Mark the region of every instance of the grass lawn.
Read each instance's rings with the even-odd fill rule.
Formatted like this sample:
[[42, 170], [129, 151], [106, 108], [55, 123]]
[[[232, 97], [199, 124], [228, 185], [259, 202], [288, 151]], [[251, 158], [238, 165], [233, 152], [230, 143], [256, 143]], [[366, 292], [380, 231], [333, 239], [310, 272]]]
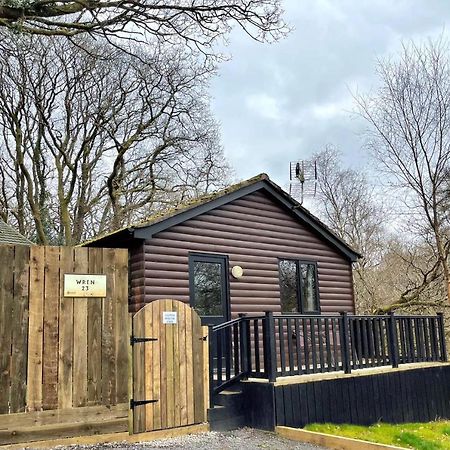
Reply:
[[439, 421], [435, 422], [398, 424], [394, 425], [382, 423], [375, 424], [369, 427], [352, 425], [314, 424], [307, 425], [305, 429], [309, 431], [313, 431], [358, 439], [379, 443], [421, 450], [433, 450], [450, 449], [450, 421]]

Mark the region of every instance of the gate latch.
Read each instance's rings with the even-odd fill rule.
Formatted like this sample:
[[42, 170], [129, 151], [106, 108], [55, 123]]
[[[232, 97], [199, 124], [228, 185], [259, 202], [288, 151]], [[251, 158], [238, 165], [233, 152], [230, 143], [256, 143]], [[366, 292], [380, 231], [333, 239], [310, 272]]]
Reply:
[[208, 336], [202, 336], [204, 337], [200, 337], [199, 340], [203, 341], [207, 341]]
[[155, 341], [159, 340], [157, 338], [149, 337], [138, 337], [130, 336], [130, 345], [134, 345], [135, 343], [139, 343], [151, 341]]
[[142, 400], [136, 401], [133, 399], [131, 399], [130, 402], [130, 409], [133, 409], [137, 406], [146, 405], [144, 404], [155, 403], [159, 401], [157, 400]]

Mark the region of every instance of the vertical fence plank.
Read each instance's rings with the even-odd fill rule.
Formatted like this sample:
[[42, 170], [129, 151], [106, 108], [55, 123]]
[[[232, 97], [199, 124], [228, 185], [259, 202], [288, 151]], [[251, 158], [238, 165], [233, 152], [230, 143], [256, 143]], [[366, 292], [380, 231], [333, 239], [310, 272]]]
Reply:
[[153, 307], [154, 308], [153, 315], [153, 337], [158, 339], [157, 343], [154, 347], [153, 352], [153, 393], [152, 399], [160, 400], [154, 404], [153, 417], [154, 429], [161, 429], [162, 425], [161, 424], [161, 384], [161, 342], [159, 332], [161, 325], [161, 302], [157, 302]]
[[[0, 413], [9, 413], [9, 407], [10, 386], [11, 376], [10, 369], [11, 357], [11, 346], [12, 330], [16, 325], [13, 321], [13, 310], [14, 306], [13, 287], [13, 272], [9, 264], [4, 263], [0, 265], [0, 359]], [[14, 262], [14, 248], [11, 246], [0, 246], [0, 260], [6, 262]]]
[[[116, 328], [117, 323], [114, 319], [117, 306], [116, 291], [116, 285], [114, 276], [115, 266], [114, 261], [115, 249], [103, 249], [103, 266], [102, 270], [106, 277], [106, 297], [102, 299], [102, 309], [101, 354], [101, 396], [103, 405], [113, 405], [117, 403], [116, 385], [115, 381], [116, 377], [115, 346], [115, 333], [120, 332]], [[124, 316], [122, 320], [126, 321]]]
[[[87, 338], [88, 332], [87, 313], [88, 299], [84, 298], [74, 298], [74, 338], [73, 361], [73, 407], [87, 406], [87, 361], [88, 357], [87, 348]], [[89, 270], [88, 253], [88, 248], [74, 248], [74, 273], [86, 274]]]
[[44, 289], [44, 279], [45, 257], [44, 247], [36, 246], [31, 246], [30, 251], [29, 309], [28, 344], [27, 381], [27, 405], [29, 410], [34, 411], [42, 409], [42, 383], [43, 361], [43, 323]]
[[45, 252], [45, 277], [44, 300], [44, 344], [43, 353], [44, 357], [43, 364], [43, 405], [44, 409], [55, 409], [58, 405], [58, 370], [59, 348], [59, 334], [58, 325], [60, 289], [59, 285], [60, 277], [59, 271], [60, 257], [60, 247], [46, 247]]
[[68, 274], [73, 273], [73, 249], [69, 247], [62, 247], [60, 251], [60, 288], [59, 311], [59, 351], [58, 378], [59, 382], [58, 403], [58, 408], [68, 408], [72, 407], [73, 401], [72, 397], [73, 393], [72, 384], [73, 380], [72, 376], [73, 360], [73, 336], [74, 332], [73, 323], [73, 298], [68, 298], [64, 297], [64, 273]]
[[184, 305], [183, 305], [175, 301], [173, 303], [173, 310], [177, 312], [177, 323], [172, 325], [173, 330], [174, 332], [173, 336], [174, 344], [174, 392], [175, 390], [174, 406], [175, 426], [177, 427], [181, 426], [181, 396], [177, 386], [180, 386], [180, 365], [181, 361], [180, 354], [179, 329], [180, 325], [180, 314], [182, 309], [184, 312]]
[[[179, 347], [180, 369], [180, 386], [186, 386], [187, 382], [187, 372], [186, 355], [187, 349], [185, 335], [186, 337], [186, 308], [179, 308], [179, 326], [178, 333]], [[181, 394], [179, 399], [180, 403], [180, 422], [181, 426], [188, 424], [187, 405], [187, 389], [185, 388], [181, 390]]]
[[[142, 400], [153, 400], [153, 349], [156, 341], [147, 341], [142, 343], [136, 344], [136, 345], [140, 346], [145, 353], [144, 374], [144, 390]], [[150, 338], [154, 336], [153, 331], [154, 324], [153, 323], [153, 305], [144, 309], [141, 314], [144, 316], [143, 321], [143, 330], [140, 337]], [[154, 429], [153, 403], [149, 403], [138, 407], [145, 410], [145, 430], [150, 431]]]
[[[135, 343], [133, 346], [133, 372], [134, 376], [133, 391], [133, 400], [138, 401], [145, 400], [145, 346], [141, 343]], [[145, 412], [146, 412], [145, 407], [140, 406], [135, 407], [133, 412], [134, 422], [133, 428], [135, 433], [138, 432], [144, 432], [146, 423]], [[133, 318], [133, 337], [144, 337], [145, 329], [145, 318], [144, 311], [140, 310]]]
[[[187, 411], [188, 423], [194, 423], [194, 386], [193, 379], [194, 375], [193, 368], [193, 356], [191, 352], [187, 352], [186, 355], [187, 391]], [[192, 345], [192, 328], [190, 325], [192, 322], [192, 308], [187, 308], [185, 312], [186, 328], [186, 346]]]
[[[88, 338], [87, 342], [88, 350], [88, 356], [87, 373], [88, 377], [87, 392], [87, 397], [88, 405], [95, 405], [100, 403], [101, 399], [101, 351], [102, 313], [101, 309], [102, 303], [102, 299], [96, 298], [89, 298], [87, 311], [88, 317]], [[89, 274], [96, 274], [102, 273], [103, 264], [102, 257], [102, 249], [98, 248], [89, 248]]]
[[11, 379], [11, 385], [10, 408], [11, 412], [24, 412], [26, 404], [26, 386], [28, 341], [29, 283], [29, 264], [30, 248], [27, 246], [16, 246], [14, 254], [14, 304], [13, 323], [16, 325], [13, 327], [12, 340]]
[[128, 401], [128, 394], [125, 383], [122, 382], [127, 376], [128, 372], [127, 359], [127, 352], [129, 341], [126, 339], [127, 333], [128, 301], [128, 251], [125, 249], [114, 249], [114, 258], [115, 296], [116, 298], [115, 303], [114, 318], [115, 322], [114, 326], [115, 332], [115, 365], [116, 379], [115, 377], [117, 403], [123, 403]]

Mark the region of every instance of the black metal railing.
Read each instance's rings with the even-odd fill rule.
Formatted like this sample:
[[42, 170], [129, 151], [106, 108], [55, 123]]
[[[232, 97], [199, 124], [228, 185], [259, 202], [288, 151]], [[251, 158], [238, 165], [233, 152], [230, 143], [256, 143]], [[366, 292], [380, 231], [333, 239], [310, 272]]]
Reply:
[[285, 314], [277, 315], [269, 312], [261, 316], [242, 316], [229, 322], [210, 327], [210, 353], [209, 358], [211, 399], [216, 394], [240, 379], [247, 378], [264, 378], [274, 382], [277, 377], [339, 371], [349, 373], [353, 370], [390, 365], [397, 368], [399, 364], [422, 362], [447, 361], [443, 315], [429, 316], [408, 316], [392, 314], [381, 316], [350, 315], [344, 312], [339, 315], [313, 315]]

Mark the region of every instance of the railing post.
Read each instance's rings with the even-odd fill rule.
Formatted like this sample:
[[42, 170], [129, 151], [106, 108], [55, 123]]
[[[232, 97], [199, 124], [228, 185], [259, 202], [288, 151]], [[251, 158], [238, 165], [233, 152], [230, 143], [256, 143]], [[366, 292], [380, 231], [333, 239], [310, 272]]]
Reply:
[[264, 366], [269, 382], [273, 382], [276, 381], [277, 366], [276, 355], [275, 323], [274, 321], [273, 312], [266, 312], [265, 316], [263, 332], [264, 348]]
[[208, 332], [209, 354], [209, 398], [210, 408], [214, 408], [214, 348], [215, 342], [213, 329], [213, 325], [208, 325]]
[[341, 312], [341, 326], [339, 327], [340, 333], [340, 340], [342, 352], [342, 362], [344, 373], [348, 374], [351, 373], [350, 347], [350, 340], [349, 325], [348, 312]]
[[388, 326], [389, 334], [389, 341], [390, 357], [393, 369], [398, 367], [398, 342], [397, 329], [395, 319], [395, 314], [391, 311], [389, 314], [389, 320], [388, 318], [389, 328]]
[[246, 314], [241, 312], [238, 316], [239, 316], [241, 320], [239, 325], [240, 343], [241, 372], [248, 376], [249, 370], [250, 341], [249, 336], [249, 329], [248, 331], [249, 324], [248, 320], [245, 318]]
[[440, 339], [441, 357], [441, 361], [447, 361], [446, 339], [445, 336], [444, 320], [444, 316], [442, 312], [438, 312], [440, 313], [437, 313], [438, 320], [439, 334]]

